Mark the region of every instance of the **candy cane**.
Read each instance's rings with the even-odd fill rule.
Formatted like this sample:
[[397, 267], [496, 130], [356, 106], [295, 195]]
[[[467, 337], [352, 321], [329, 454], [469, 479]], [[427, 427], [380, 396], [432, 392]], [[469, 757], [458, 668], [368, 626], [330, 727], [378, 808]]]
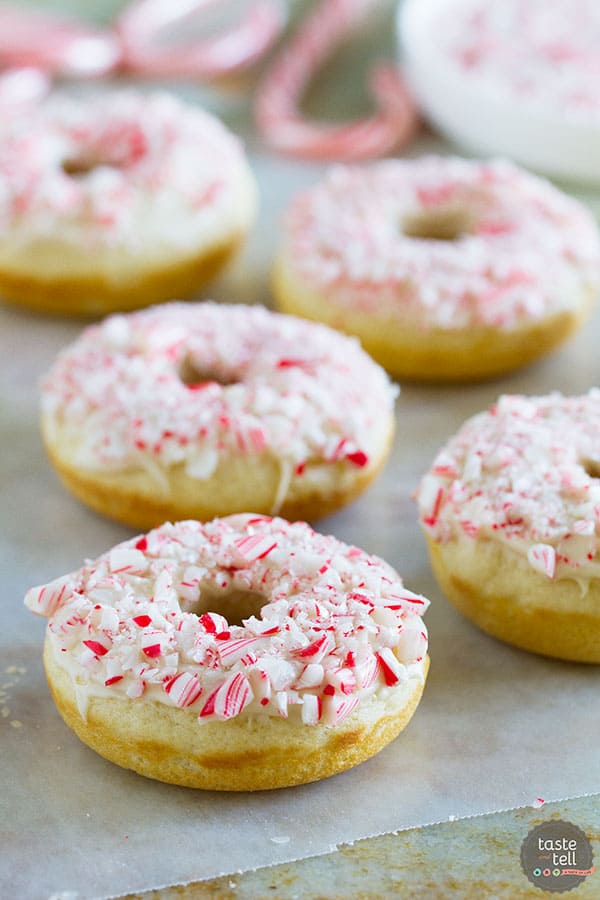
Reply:
[[216, 4], [219, 0], [135, 0], [123, 13], [116, 24], [124, 50], [125, 63], [131, 70], [155, 76], [186, 77], [213, 79], [247, 68], [265, 54], [282, 31], [285, 21], [285, 10], [281, 0], [255, 0], [239, 22], [216, 36], [203, 39], [192, 39], [185, 43], [180, 40], [175, 42], [165, 41], [165, 30], [192, 23], [208, 7]]
[[78, 21], [15, 6], [0, 4], [0, 66], [20, 67], [31, 66], [57, 74], [84, 77], [91, 77], [105, 74], [116, 66], [120, 58], [120, 51], [117, 39], [110, 32], [94, 28]]
[[304, 119], [299, 110], [300, 99], [314, 74], [342, 41], [355, 31], [378, 0], [322, 0], [321, 4], [301, 25], [297, 33], [276, 59], [259, 88], [255, 108], [257, 124], [267, 142], [278, 151], [308, 159], [332, 159], [355, 160], [378, 156], [409, 140], [417, 126], [417, 111], [400, 74], [394, 66], [386, 65], [375, 68], [371, 75], [370, 89], [378, 111], [370, 117], [341, 124], [320, 124]]

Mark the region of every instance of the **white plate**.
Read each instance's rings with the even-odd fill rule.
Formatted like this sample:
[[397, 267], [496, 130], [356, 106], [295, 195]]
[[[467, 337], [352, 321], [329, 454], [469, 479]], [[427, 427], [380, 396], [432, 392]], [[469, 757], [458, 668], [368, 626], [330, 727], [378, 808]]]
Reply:
[[533, 102], [519, 101], [512, 97], [503, 96], [489, 85], [462, 71], [448, 58], [444, 59], [435, 46], [432, 24], [455, 0], [406, 0], [398, 9], [398, 38], [401, 49], [403, 66], [415, 96], [424, 114], [442, 133], [469, 151], [482, 155], [504, 156], [545, 174], [573, 181], [600, 184], [600, 122], [589, 122], [546, 109]]

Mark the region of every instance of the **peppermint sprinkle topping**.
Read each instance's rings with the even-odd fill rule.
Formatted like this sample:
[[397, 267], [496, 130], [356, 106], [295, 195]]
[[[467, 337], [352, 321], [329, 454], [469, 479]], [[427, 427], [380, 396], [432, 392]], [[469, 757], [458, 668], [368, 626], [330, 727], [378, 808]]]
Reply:
[[544, 397], [504, 396], [488, 411], [471, 418], [439, 453], [432, 467], [421, 483], [418, 494], [421, 521], [426, 533], [439, 543], [461, 538], [475, 540], [481, 537], [504, 542], [526, 558], [531, 567], [548, 579], [597, 576], [600, 568], [600, 390], [595, 388], [582, 397], [565, 397], [556, 393]]
[[[282, 462], [291, 482], [310, 477], [311, 465], [334, 464], [351, 471], [365, 466], [382, 451], [387, 439], [395, 392], [384, 372], [361, 349], [358, 342], [321, 325], [270, 312], [262, 307], [169, 303], [127, 316], [114, 316], [88, 329], [61, 354], [42, 385], [42, 409], [46, 440], [71, 447], [75, 465], [107, 470], [144, 469], [159, 482], [165, 470], [182, 464], [188, 476], [200, 481], [211, 477], [222, 456], [270, 454]], [[111, 551], [110, 571], [142, 575], [146, 564], [147, 538], [142, 536], [134, 545]], [[257, 535], [245, 535], [237, 545], [237, 558], [248, 563], [268, 556], [277, 546], [258, 530]], [[283, 476], [280, 503], [290, 485]], [[190, 381], [203, 390], [188, 391]], [[293, 358], [294, 365], [280, 365]]]
[[[161, 702], [192, 711], [200, 722], [231, 719], [242, 715], [293, 718], [307, 725], [338, 725], [374, 693], [381, 696], [409, 678], [423, 679], [428, 636], [421, 617], [429, 602], [406, 589], [395, 571], [378, 558], [313, 531], [307, 524], [244, 514], [203, 524], [193, 521], [166, 524], [147, 534], [144, 551], [135, 537], [56, 583], [29, 591], [24, 602], [33, 612], [50, 618], [48, 635], [57, 662], [77, 680], [78, 692]], [[260, 615], [250, 615], [237, 625], [214, 610], [232, 593], [264, 596]], [[124, 558], [130, 552], [144, 554], [144, 566], [112, 568], [115, 557]], [[240, 547], [249, 549], [249, 559], [240, 552]]]
[[412, 327], [454, 329], [474, 327], [511, 329], [568, 308], [582, 292], [594, 292], [600, 283], [600, 243], [595, 223], [584, 207], [545, 181], [502, 161], [481, 162], [431, 156], [412, 160], [389, 160], [366, 167], [336, 166], [322, 182], [295, 197], [287, 217], [283, 253], [285, 265], [299, 282], [327, 294], [327, 303], [337, 307], [340, 316], [350, 311], [394, 317]]
[[163, 254], [166, 246], [184, 251], [197, 248], [199, 234], [218, 235], [217, 223], [235, 224], [240, 218], [238, 185], [249, 175], [241, 144], [216, 118], [166, 93], [143, 95], [133, 91], [113, 91], [82, 100], [59, 95], [4, 124], [0, 155], [0, 226], [3, 240], [19, 251], [35, 240], [60, 241], [80, 250], [124, 249], [133, 254], [147, 253], [150, 245]]

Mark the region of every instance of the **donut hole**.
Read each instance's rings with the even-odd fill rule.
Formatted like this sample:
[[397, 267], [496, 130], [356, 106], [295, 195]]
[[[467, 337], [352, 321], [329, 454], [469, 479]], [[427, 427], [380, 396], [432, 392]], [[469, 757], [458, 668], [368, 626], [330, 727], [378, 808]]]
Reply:
[[62, 169], [65, 174], [72, 178], [82, 178], [86, 176], [101, 165], [99, 162], [90, 160], [79, 159], [73, 158], [75, 159], [68, 159], [63, 161], [62, 165]]
[[243, 621], [252, 616], [260, 617], [260, 611], [269, 601], [263, 593], [246, 590], [232, 589], [214, 593], [203, 590], [199, 599], [188, 611], [200, 616], [207, 612], [218, 613], [226, 618], [230, 625], [242, 625]]
[[102, 158], [102, 156], [94, 154], [88, 154], [64, 159], [61, 165], [62, 171], [71, 178], [77, 179], [84, 178], [99, 168], [124, 169], [128, 161], [115, 158]]
[[588, 475], [589, 476], [594, 479], [600, 479], [600, 459], [583, 458], [585, 459], [580, 460], [580, 463]]
[[409, 237], [425, 240], [448, 241], [455, 241], [472, 231], [473, 223], [470, 214], [463, 208], [453, 206], [434, 209], [423, 209], [408, 215], [403, 219], [401, 227], [404, 234]]
[[224, 386], [228, 386], [239, 383], [239, 379], [224, 371], [215, 367], [200, 367], [191, 357], [186, 356], [178, 368], [178, 376], [183, 384], [190, 387], [208, 383], [217, 383]]

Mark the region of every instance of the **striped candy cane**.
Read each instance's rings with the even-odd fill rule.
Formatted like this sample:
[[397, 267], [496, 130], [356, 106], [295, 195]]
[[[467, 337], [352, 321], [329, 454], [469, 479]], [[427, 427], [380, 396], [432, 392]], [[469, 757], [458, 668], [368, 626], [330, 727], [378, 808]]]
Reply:
[[323, 0], [313, 13], [301, 24], [297, 33], [278, 56], [259, 87], [255, 108], [257, 125], [270, 146], [283, 153], [313, 160], [321, 159], [356, 160], [379, 156], [406, 142], [412, 137], [417, 125], [417, 111], [400, 74], [393, 65], [377, 66], [372, 72], [370, 88], [378, 112], [364, 119], [338, 124], [313, 122], [304, 118], [299, 111], [300, 98], [316, 72], [343, 40], [356, 30], [367, 15], [377, 4], [377, 0]]
[[0, 4], [0, 67], [35, 67], [55, 74], [82, 77], [95, 77], [106, 73], [116, 67], [121, 55], [118, 40], [111, 32], [92, 27], [76, 20], [14, 5]]
[[[248, 68], [266, 53], [280, 34], [285, 23], [285, 7], [281, 0], [254, 0], [239, 21], [213, 37], [185, 39], [185, 28], [193, 29], [194, 21], [204, 14], [208, 7], [218, 5], [219, 0], [135, 0], [125, 10], [116, 23], [123, 47], [125, 63], [130, 70], [153, 76], [188, 77], [211, 80]], [[184, 40], [165, 40], [167, 31], [178, 28], [184, 35]]]

